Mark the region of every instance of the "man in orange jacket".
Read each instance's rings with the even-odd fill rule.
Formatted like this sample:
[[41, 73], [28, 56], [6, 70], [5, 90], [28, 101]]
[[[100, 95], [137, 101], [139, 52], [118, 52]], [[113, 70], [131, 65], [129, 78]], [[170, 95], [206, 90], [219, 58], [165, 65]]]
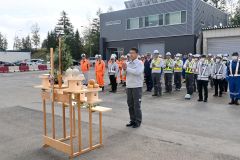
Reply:
[[102, 88], [102, 91], [104, 91], [104, 81], [105, 67], [105, 63], [102, 59], [102, 57], [103, 56], [99, 55], [95, 57], [97, 58], [97, 60], [95, 66], [95, 71], [97, 83], [99, 84], [100, 88]]
[[120, 73], [120, 84], [123, 84], [123, 80], [125, 79], [123, 79], [122, 70], [122, 66], [124, 62], [124, 56], [123, 54], [118, 62], [119, 69]]
[[81, 68], [81, 70], [85, 78], [84, 85], [87, 85], [88, 83], [88, 76], [90, 68], [90, 63], [88, 59], [86, 58], [86, 54], [83, 54], [81, 55], [82, 59], [80, 62]]

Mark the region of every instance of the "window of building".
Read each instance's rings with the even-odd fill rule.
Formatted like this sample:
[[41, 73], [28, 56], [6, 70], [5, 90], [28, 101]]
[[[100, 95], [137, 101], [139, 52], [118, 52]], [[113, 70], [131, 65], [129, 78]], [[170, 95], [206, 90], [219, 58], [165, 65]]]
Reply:
[[186, 23], [186, 18], [187, 14], [186, 16], [186, 11], [180, 11], [176, 12], [173, 12], [165, 14], [165, 24], [168, 25], [172, 25], [177, 24]]
[[159, 16], [159, 24], [160, 26], [164, 25], [164, 16], [165, 15], [161, 14]]
[[159, 15], [152, 15], [148, 16], [147, 20], [148, 18], [148, 23], [146, 27], [158, 26], [159, 24]]
[[141, 28], [145, 27], [145, 18], [144, 17], [140, 17], [139, 20], [139, 28]]
[[127, 29], [138, 29], [139, 27], [139, 18], [130, 18], [132, 19], [128, 19], [127, 22]]

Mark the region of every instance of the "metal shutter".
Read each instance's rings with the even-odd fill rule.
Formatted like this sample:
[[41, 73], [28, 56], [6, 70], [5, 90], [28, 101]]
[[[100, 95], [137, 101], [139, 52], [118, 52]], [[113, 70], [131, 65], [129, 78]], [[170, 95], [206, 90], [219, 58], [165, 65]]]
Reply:
[[142, 54], [149, 53], [153, 53], [154, 50], [159, 50], [160, 54], [165, 54], [165, 47], [164, 43], [144, 43], [146, 44], [141, 44], [140, 47], [140, 53]]
[[212, 38], [208, 39], [208, 53], [215, 54], [232, 54], [234, 52], [239, 52], [240, 54], [240, 37], [225, 37], [221, 38]]

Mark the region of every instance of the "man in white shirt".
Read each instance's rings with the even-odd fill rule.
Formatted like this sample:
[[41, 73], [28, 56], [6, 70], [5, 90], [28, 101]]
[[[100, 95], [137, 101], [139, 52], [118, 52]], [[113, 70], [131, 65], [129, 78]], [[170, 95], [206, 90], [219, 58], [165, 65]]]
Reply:
[[134, 48], [133, 47], [130, 51], [130, 59], [131, 59], [128, 63], [124, 63], [123, 66], [123, 74], [127, 75], [126, 76], [127, 99], [128, 107], [129, 107], [130, 121], [126, 126], [129, 127], [136, 128], [140, 127], [142, 120], [141, 102], [142, 100], [142, 90], [144, 78], [143, 72], [144, 74], [144, 66], [142, 62], [143, 61], [138, 60], [138, 49]]

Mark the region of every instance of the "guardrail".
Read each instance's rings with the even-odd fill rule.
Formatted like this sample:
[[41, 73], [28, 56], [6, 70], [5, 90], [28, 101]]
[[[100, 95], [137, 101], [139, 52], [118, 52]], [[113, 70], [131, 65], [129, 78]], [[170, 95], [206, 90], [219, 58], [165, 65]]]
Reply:
[[35, 71], [39, 71], [50, 70], [50, 65], [32, 65], [30, 66], [0, 66], [0, 73], [6, 73], [21, 72]]

